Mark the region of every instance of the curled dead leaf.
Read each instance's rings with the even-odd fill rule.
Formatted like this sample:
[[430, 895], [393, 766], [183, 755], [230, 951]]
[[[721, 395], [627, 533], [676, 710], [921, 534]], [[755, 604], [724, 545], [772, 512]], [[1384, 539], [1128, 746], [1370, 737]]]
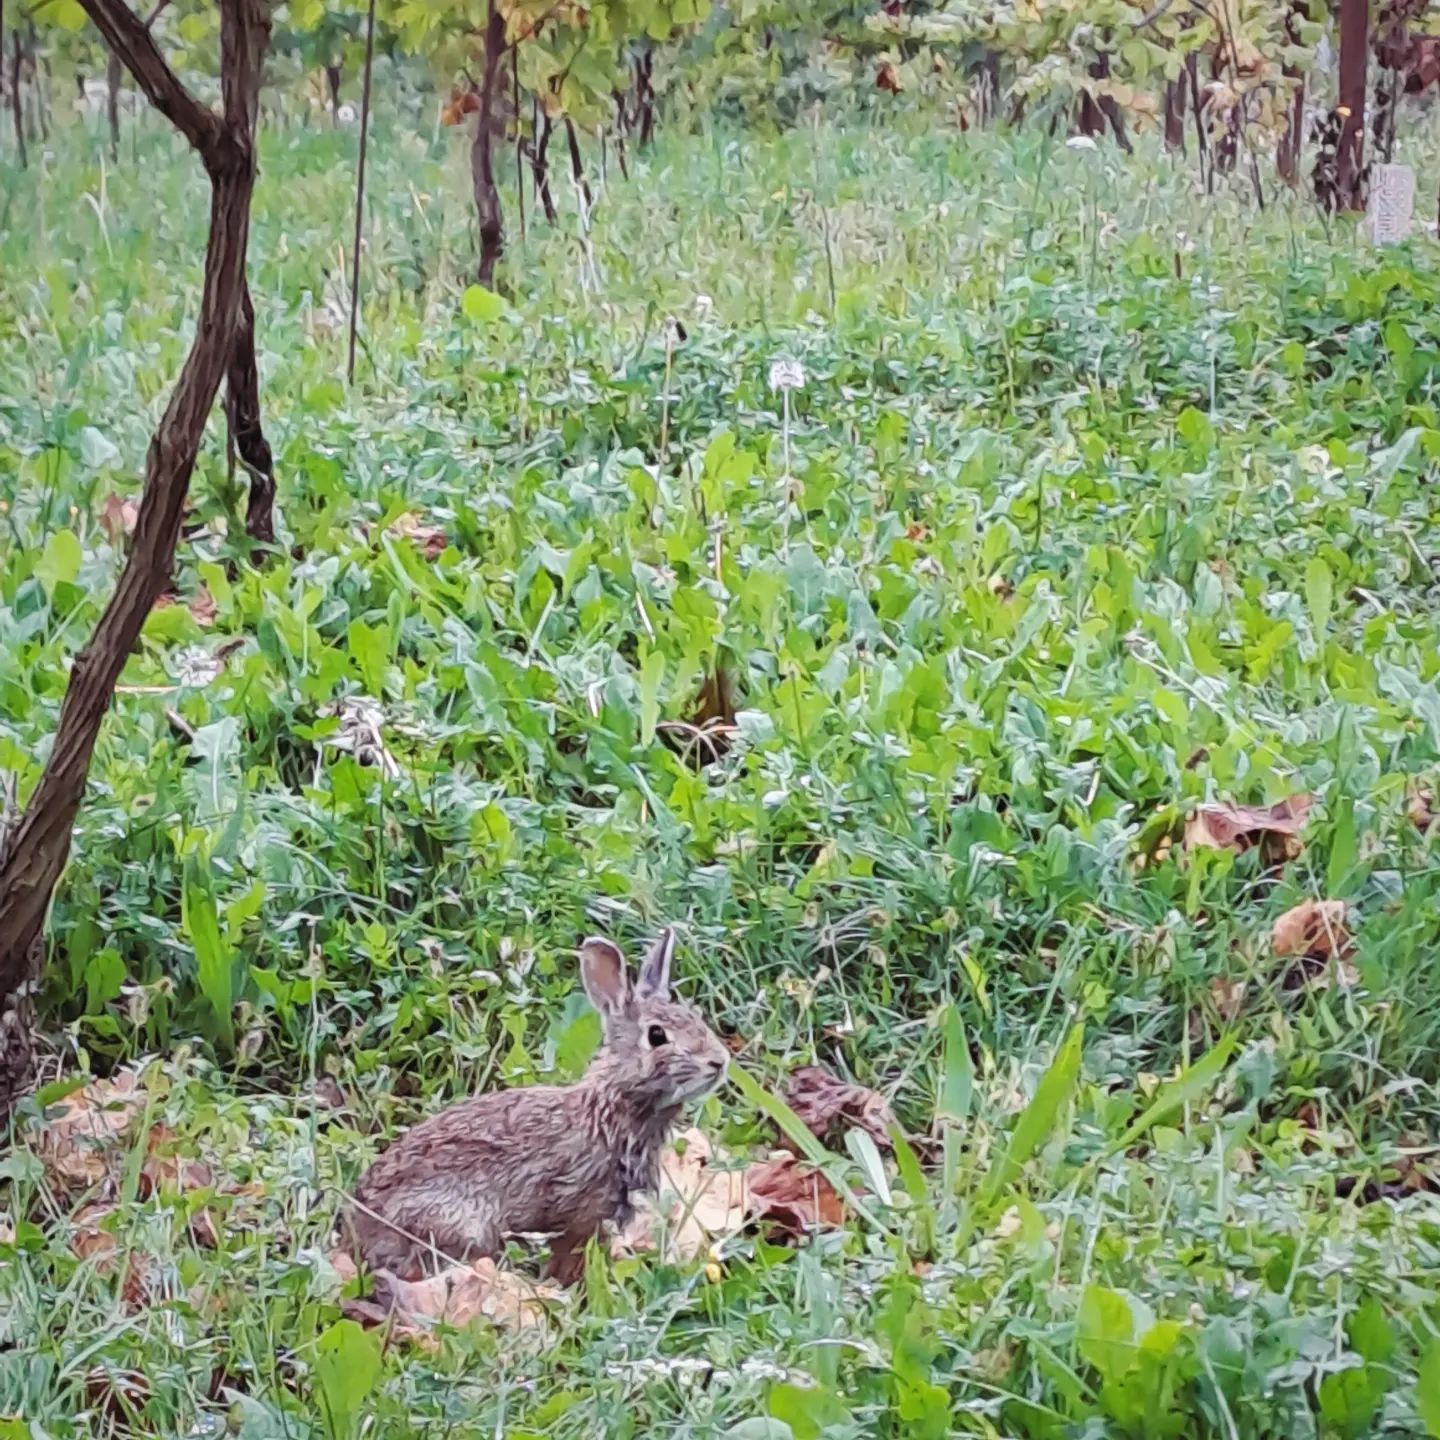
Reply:
[[317, 1079], [314, 1091], [314, 1096], [317, 1109], [324, 1109], [339, 1112], [347, 1111], [349, 1107], [345, 1094], [336, 1080], [332, 1076], [324, 1075]]
[[127, 1429], [134, 1425], [151, 1393], [148, 1380], [142, 1373], [134, 1370], [112, 1369], [104, 1365], [95, 1365], [86, 1374], [84, 1383], [87, 1404], [90, 1409], [104, 1416], [111, 1427]]
[[1184, 848], [1188, 851], [1204, 848], [1224, 849], [1240, 854], [1251, 848], [1259, 848], [1265, 864], [1274, 865], [1295, 857], [1304, 848], [1299, 836], [1313, 802], [1314, 796], [1301, 793], [1269, 806], [1257, 807], [1236, 805], [1226, 802], [1201, 806], [1185, 821]]
[[100, 528], [110, 542], [114, 543], [123, 537], [133, 534], [138, 521], [138, 504], [135, 500], [112, 493], [101, 502], [98, 515]]
[[883, 61], [878, 67], [876, 72], [875, 83], [876, 88], [892, 94], [899, 94], [903, 88], [894, 65], [888, 61]]
[[1287, 911], [1275, 920], [1272, 930], [1272, 947], [1276, 956], [1328, 959], [1345, 954], [1350, 944], [1345, 903], [1337, 900], [1307, 900]]
[[666, 1259], [674, 1261], [690, 1261], [707, 1252], [715, 1240], [738, 1234], [745, 1224], [749, 1199], [745, 1172], [716, 1165], [710, 1141], [702, 1132], [692, 1127], [662, 1152], [660, 1186], [656, 1197], [639, 1199], [632, 1219], [612, 1241], [613, 1254], [629, 1254], [660, 1250]]
[[418, 548], [426, 560], [434, 561], [444, 552], [450, 542], [443, 528], [425, 523], [413, 512], [407, 511], [396, 517], [387, 531], [394, 536], [408, 540]]
[[213, 624], [218, 612], [217, 604], [207, 587], [201, 584], [187, 605], [190, 613], [199, 625], [207, 627]]
[[50, 1183], [62, 1191], [82, 1189], [99, 1184], [118, 1169], [124, 1154], [123, 1142], [145, 1105], [145, 1095], [132, 1072], [121, 1072], [109, 1080], [96, 1080], [47, 1108], [44, 1120], [31, 1132], [31, 1145], [43, 1164]]
[[795, 1072], [787, 1089], [786, 1100], [792, 1110], [819, 1139], [824, 1140], [836, 1129], [851, 1126], [865, 1130], [880, 1148], [893, 1148], [889, 1130], [898, 1123], [889, 1103], [878, 1093], [861, 1085], [841, 1080], [819, 1066], [806, 1066]]
[[[211, 1171], [204, 1164], [176, 1153], [182, 1144], [167, 1126], [159, 1124], [152, 1127], [147, 1139], [147, 1155], [139, 1175], [138, 1194], [142, 1200], [156, 1195], [179, 1196], [212, 1188], [215, 1182]], [[218, 1248], [219, 1239], [214, 1220], [208, 1210], [200, 1209], [188, 1217], [188, 1230], [196, 1244], [207, 1249]]]
[[121, 1299], [132, 1310], [141, 1308], [146, 1302], [148, 1286], [148, 1258], [136, 1251], [122, 1251], [113, 1230], [104, 1228], [106, 1220], [115, 1213], [114, 1207], [106, 1204], [85, 1205], [73, 1218], [74, 1228], [70, 1242], [71, 1251], [82, 1261], [93, 1261], [96, 1274], [107, 1278], [122, 1272]]
[[820, 1227], [835, 1227], [844, 1224], [844, 1208], [839, 1196], [825, 1176], [802, 1165], [793, 1155], [783, 1154], [774, 1159], [751, 1166], [745, 1176], [749, 1189], [751, 1217], [765, 1221], [779, 1233], [797, 1239]]
[[[500, 1267], [487, 1257], [468, 1264], [453, 1265], [432, 1276], [416, 1281], [404, 1281], [385, 1271], [377, 1272], [374, 1299], [350, 1299], [341, 1303], [344, 1314], [365, 1326], [388, 1326], [391, 1339], [412, 1341], [428, 1347], [434, 1343], [433, 1328], [441, 1324], [460, 1329], [480, 1318], [504, 1329], [531, 1330], [546, 1324], [547, 1307], [563, 1299], [564, 1292], [555, 1284], [536, 1281]], [[357, 1273], [349, 1253], [337, 1250], [328, 1259], [346, 1282]]]
[[1407, 814], [1412, 824], [1421, 831], [1427, 831], [1433, 823], [1436, 817], [1434, 792], [1429, 786], [1420, 785], [1410, 792], [1407, 803]]
[[1237, 1019], [1241, 1011], [1247, 988], [1246, 981], [1220, 976], [1212, 978], [1208, 988], [1217, 1013], [1223, 1022], [1230, 1023]]
[[724, 1155], [717, 1156], [704, 1133], [691, 1128], [662, 1154], [660, 1193], [652, 1200], [641, 1197], [631, 1221], [612, 1241], [611, 1253], [620, 1255], [659, 1251], [670, 1262], [685, 1262], [709, 1253], [717, 1242], [740, 1233], [757, 1220], [767, 1222], [775, 1235], [799, 1240], [818, 1226], [843, 1224], [844, 1210], [839, 1197], [824, 1176], [807, 1168], [787, 1151], [742, 1169], [726, 1168]]

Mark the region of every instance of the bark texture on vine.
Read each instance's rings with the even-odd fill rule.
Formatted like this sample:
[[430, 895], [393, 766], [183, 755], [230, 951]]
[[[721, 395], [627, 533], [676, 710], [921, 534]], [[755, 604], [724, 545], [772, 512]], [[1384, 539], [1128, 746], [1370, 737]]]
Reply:
[[[49, 904], [67, 862], [74, 822], [82, 801], [94, 747], [119, 675], [156, 600], [169, 584], [189, 482], [219, 386], [235, 360], [237, 329], [247, 299], [245, 273], [251, 202], [256, 171], [255, 137], [262, 66], [270, 32], [266, 0], [220, 0], [221, 112], [214, 111], [190, 93], [171, 69], [141, 19], [121, 0], [80, 0], [87, 14], [152, 104], [185, 136], [199, 157], [211, 181], [210, 216], [199, 317], [192, 345], [147, 451], [144, 486], [131, 547], [114, 594], [72, 669], [49, 759], [0, 861], [0, 1000], [8, 1002], [36, 979], [36, 954]], [[0, 1113], [29, 1079], [0, 1053]], [[24, 1048], [11, 1036], [13, 1056]]]

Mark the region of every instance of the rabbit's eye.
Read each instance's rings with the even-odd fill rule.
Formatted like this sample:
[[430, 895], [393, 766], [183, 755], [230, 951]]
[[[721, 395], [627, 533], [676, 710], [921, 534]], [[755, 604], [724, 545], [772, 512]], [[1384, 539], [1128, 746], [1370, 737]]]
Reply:
[[668, 1043], [668, 1037], [666, 1032], [660, 1025], [650, 1025], [648, 1032], [648, 1043], [653, 1048], [659, 1048]]

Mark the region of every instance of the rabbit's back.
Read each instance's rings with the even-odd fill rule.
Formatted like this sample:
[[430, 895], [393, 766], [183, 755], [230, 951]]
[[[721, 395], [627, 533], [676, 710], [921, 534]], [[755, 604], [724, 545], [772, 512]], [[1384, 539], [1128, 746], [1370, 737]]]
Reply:
[[369, 1267], [408, 1276], [420, 1272], [434, 1251], [456, 1261], [500, 1253], [507, 1237], [518, 1234], [592, 1232], [625, 1205], [625, 1179], [603, 1128], [603, 1120], [574, 1088], [539, 1086], [475, 1097], [438, 1112], [392, 1144], [367, 1171], [356, 1190], [350, 1218], [352, 1233]]

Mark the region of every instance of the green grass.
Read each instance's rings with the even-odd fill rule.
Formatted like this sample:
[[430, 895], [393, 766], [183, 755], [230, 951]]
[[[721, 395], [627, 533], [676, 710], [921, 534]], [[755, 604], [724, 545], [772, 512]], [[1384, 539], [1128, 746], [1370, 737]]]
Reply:
[[[885, 129], [835, 120], [781, 135], [672, 134], [608, 179], [588, 238], [563, 183], [559, 232], [535, 223], [507, 259], [505, 313], [474, 321], [460, 304], [475, 250], [461, 143], [416, 112], [383, 115], [373, 154], [363, 357], [353, 390], [323, 301], [350, 243], [353, 134], [270, 127], [251, 245], [266, 424], [281, 476], [282, 555], [250, 568], [217, 417], [192, 487], [197, 531], [182, 547], [176, 589], [215, 597], [210, 629], [177, 605], [154, 615], [105, 727], [50, 932], [48, 1077], [148, 1060], [157, 1113], [226, 1187], [261, 1186], [209, 1251], [187, 1238], [182, 1202], [122, 1194], [111, 1223], [159, 1298], [131, 1312], [118, 1277], [71, 1253], [72, 1212], [20, 1149], [0, 1164], [0, 1209], [23, 1224], [0, 1258], [0, 1408], [41, 1434], [343, 1433], [338, 1375], [366, 1374], [323, 1259], [341, 1196], [388, 1133], [472, 1089], [578, 1072], [595, 1037], [572, 975], [576, 937], [605, 927], [634, 948], [663, 921], [680, 926], [682, 982], [769, 1087], [813, 1056], [886, 1091], [913, 1133], [947, 1112], [949, 1138], [850, 1226], [799, 1250], [733, 1240], [718, 1284], [697, 1267], [601, 1265], [541, 1342], [478, 1329], [389, 1355], [359, 1407], [375, 1435], [1417, 1436], [1440, 1403], [1440, 1215], [1432, 1195], [1346, 1200], [1437, 1137], [1437, 856], [1406, 803], [1440, 774], [1440, 627], [1436, 599], [1440, 279], [1430, 238], [1380, 256], [1285, 197], [1257, 216], [1242, 185], [1207, 202], [1184, 167], [1075, 151], [1035, 133], [960, 136], [914, 116]], [[197, 296], [204, 182], [163, 131], [143, 125], [116, 169], [76, 124], [24, 176], [0, 165], [0, 761], [26, 795], [52, 735], [68, 669], [119, 568], [96, 517], [106, 496], [135, 494], [149, 432], [182, 357]], [[1303, 855], [1268, 875], [1255, 856], [1182, 852], [1183, 815], [1205, 798], [1261, 802], [1316, 792]], [[1304, 897], [1345, 899], [1356, 936], [1354, 985], [1272, 956], [1271, 922]], [[677, 728], [717, 665], [735, 678], [739, 734], [726, 755], [697, 770]], [[394, 778], [336, 748], [336, 698], [364, 692], [382, 703]], [[734, 1149], [775, 1143], [764, 1109], [731, 1088], [701, 1123]], [[433, 565], [384, 530], [403, 511], [444, 528], [451, 545]], [[213, 684], [175, 687], [183, 651], [244, 640]], [[767, 376], [782, 355], [805, 366], [788, 424]], [[321, 1075], [347, 1094], [348, 1117], [311, 1101]], [[1233, 1022], [1216, 982], [1246, 982]], [[689, 333], [667, 361], [666, 316]]]

